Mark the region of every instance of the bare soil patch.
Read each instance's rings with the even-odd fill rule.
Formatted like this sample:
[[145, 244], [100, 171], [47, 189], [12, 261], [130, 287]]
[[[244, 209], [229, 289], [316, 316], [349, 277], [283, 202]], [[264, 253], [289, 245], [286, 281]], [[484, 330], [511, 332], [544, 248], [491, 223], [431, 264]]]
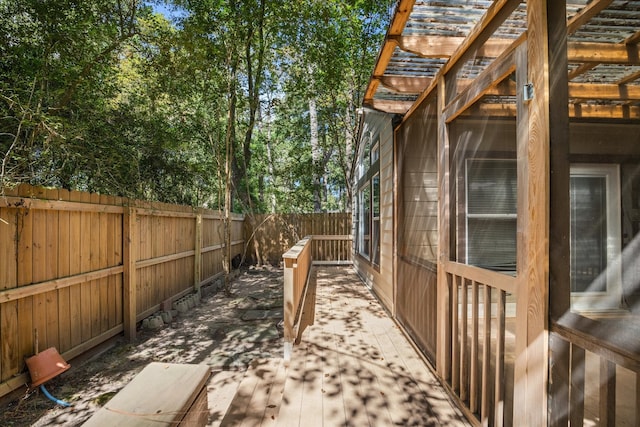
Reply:
[[[83, 357], [70, 361], [72, 368], [45, 385], [52, 395], [71, 404], [70, 408], [64, 408], [47, 399], [39, 390], [29, 392], [22, 390], [0, 400], [0, 426], [42, 426], [57, 425], [74, 426], [82, 424], [107, 402], [150, 362], [209, 364], [214, 372], [229, 371], [238, 373], [224, 376], [233, 382], [239, 381], [250, 362], [257, 358], [281, 357], [282, 347], [281, 334], [277, 326], [282, 318], [282, 300], [283, 274], [281, 269], [265, 267], [242, 269], [231, 285], [232, 296], [227, 297], [221, 289], [214, 293], [204, 290], [201, 302], [188, 312], [181, 313], [168, 324], [155, 331], [139, 329], [136, 342], [128, 343], [122, 338], [116, 339], [114, 345], [103, 352], [90, 358]], [[210, 425], [216, 425], [224, 415], [224, 407], [212, 412], [210, 407]], [[233, 394], [234, 384], [224, 384]]]

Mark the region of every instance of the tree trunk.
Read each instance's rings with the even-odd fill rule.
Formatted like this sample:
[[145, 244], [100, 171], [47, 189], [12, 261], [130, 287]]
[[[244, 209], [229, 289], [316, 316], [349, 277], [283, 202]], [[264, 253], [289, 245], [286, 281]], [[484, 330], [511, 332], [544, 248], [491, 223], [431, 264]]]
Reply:
[[270, 212], [275, 214], [276, 210], [276, 206], [275, 181], [275, 174], [274, 167], [272, 150], [271, 131], [271, 113], [270, 108], [268, 112], [268, 117], [266, 125], [267, 127], [267, 138], [266, 143], [268, 170], [269, 178], [271, 185], [271, 189], [269, 190], [270, 204]]
[[311, 97], [309, 101], [310, 130], [312, 155], [313, 171], [314, 212], [322, 212], [320, 173], [321, 175], [320, 166], [320, 161], [322, 157], [321, 149], [319, 143], [317, 110], [315, 98]]

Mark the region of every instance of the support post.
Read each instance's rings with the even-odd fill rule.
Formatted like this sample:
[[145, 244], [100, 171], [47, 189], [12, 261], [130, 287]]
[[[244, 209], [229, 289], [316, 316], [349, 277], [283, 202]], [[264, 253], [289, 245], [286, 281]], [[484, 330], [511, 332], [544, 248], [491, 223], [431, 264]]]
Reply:
[[451, 203], [450, 176], [450, 162], [448, 126], [445, 122], [443, 114], [446, 94], [445, 85], [445, 78], [441, 77], [438, 82], [437, 93], [438, 143], [439, 166], [438, 171], [438, 190], [439, 210], [438, 215], [439, 227], [437, 285], [437, 304], [438, 308], [437, 323], [436, 369], [440, 377], [445, 380], [449, 379], [451, 368], [451, 320], [449, 280], [444, 267], [445, 263], [450, 260], [451, 251], [450, 246]]
[[294, 331], [294, 319], [296, 312], [294, 301], [294, 296], [296, 260], [289, 258], [284, 258], [284, 288], [283, 292], [284, 306], [283, 320], [284, 332], [284, 361], [287, 366], [290, 361], [295, 338]]
[[123, 218], [123, 318], [123, 323], [125, 338], [132, 343], [136, 338], [136, 267], [138, 236], [137, 233], [137, 219], [135, 207], [126, 207]]
[[194, 290], [200, 295], [200, 286], [202, 275], [201, 271], [202, 267], [202, 213], [198, 213], [196, 216], [195, 229], [195, 235], [194, 274]]

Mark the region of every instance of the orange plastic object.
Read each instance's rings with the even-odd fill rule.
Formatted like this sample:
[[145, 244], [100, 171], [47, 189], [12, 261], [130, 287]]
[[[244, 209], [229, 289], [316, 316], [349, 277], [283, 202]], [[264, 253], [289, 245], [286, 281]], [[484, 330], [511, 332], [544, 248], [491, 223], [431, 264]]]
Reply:
[[42, 384], [59, 375], [70, 368], [70, 366], [60, 355], [55, 347], [51, 347], [25, 360], [29, 370], [32, 382], [30, 385], [31, 388], [35, 388]]

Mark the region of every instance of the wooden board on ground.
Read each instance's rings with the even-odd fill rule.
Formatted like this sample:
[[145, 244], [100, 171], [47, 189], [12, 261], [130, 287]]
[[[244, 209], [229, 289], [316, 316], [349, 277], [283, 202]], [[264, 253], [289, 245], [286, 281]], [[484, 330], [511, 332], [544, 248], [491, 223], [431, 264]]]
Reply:
[[84, 426], [97, 426], [116, 425], [120, 427], [133, 426], [154, 426], [187, 424], [192, 426], [206, 425], [208, 414], [206, 384], [210, 375], [210, 369], [207, 365], [175, 364], [152, 362], [88, 421]]

